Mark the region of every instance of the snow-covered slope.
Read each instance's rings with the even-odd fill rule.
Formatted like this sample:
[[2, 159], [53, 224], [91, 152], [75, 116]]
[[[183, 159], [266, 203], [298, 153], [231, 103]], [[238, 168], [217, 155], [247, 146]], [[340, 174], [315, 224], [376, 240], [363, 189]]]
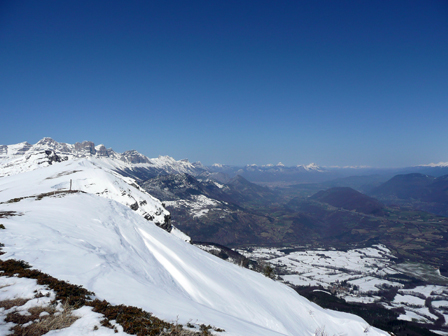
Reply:
[[196, 175], [206, 170], [201, 163], [190, 163], [187, 159], [177, 161], [169, 156], [160, 156], [157, 158], [149, 158], [134, 150], [130, 150], [123, 153], [116, 153], [112, 149], [108, 149], [103, 145], [95, 146], [94, 142], [86, 141], [74, 144], [60, 143], [47, 137], [32, 145], [26, 142], [12, 145], [0, 145], [0, 176], [8, 176], [35, 169], [48, 166], [56, 162], [60, 162], [77, 158], [93, 158], [102, 159], [102, 165], [128, 176], [138, 179], [141, 176], [147, 179], [162, 174], [183, 173]]
[[[108, 168], [105, 159], [97, 156], [87, 156], [54, 163], [40, 169], [17, 173], [27, 169], [15, 165], [16, 174], [0, 178], [0, 211], [4, 213], [0, 221], [6, 228], [0, 232], [0, 242], [4, 244], [2, 259], [22, 259], [46, 273], [94, 291], [100, 299], [105, 299], [114, 304], [126, 304], [140, 307], [166, 320], [209, 324], [226, 330], [225, 335], [315, 335], [316, 331], [325, 330], [326, 335], [387, 335], [386, 333], [370, 327], [361, 318], [343, 313], [325, 310], [301, 297], [288, 287], [267, 278], [262, 275], [226, 262], [211, 255], [158, 227], [143, 217], [148, 214], [156, 221], [162, 222], [167, 214], [160, 202], [142, 191], [132, 180], [123, 178]], [[72, 179], [72, 189], [83, 192], [68, 192], [69, 186]]]
[[6, 177], [0, 178], [0, 202], [14, 202], [24, 197], [39, 198], [39, 195], [48, 194], [53, 197], [62, 196], [69, 190], [80, 191], [116, 201], [130, 208], [146, 219], [154, 222], [158, 225], [168, 228], [169, 224], [169, 212], [165, 210], [161, 202], [144, 191], [131, 178], [123, 177], [111, 170], [105, 168], [101, 159], [93, 158], [82, 158], [62, 162], [48, 166], [48, 167]]

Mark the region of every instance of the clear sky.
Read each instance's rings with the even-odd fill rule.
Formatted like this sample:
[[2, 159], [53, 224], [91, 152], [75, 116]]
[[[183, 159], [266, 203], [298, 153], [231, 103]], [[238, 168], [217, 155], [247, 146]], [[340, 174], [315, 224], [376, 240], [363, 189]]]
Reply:
[[322, 165], [366, 165], [376, 167], [400, 167], [448, 160], [448, 1], [363, 1], [324, 0], [320, 1], [230, 1], [111, 1], [78, 0], [3, 1], [0, 5], [0, 145], [26, 141], [33, 143], [46, 136], [69, 143], [87, 140], [110, 147], [119, 152], [133, 148], [150, 157], [165, 155], [211, 164], [216, 162], [235, 165], [276, 163], [280, 161], [287, 165], [315, 163]]

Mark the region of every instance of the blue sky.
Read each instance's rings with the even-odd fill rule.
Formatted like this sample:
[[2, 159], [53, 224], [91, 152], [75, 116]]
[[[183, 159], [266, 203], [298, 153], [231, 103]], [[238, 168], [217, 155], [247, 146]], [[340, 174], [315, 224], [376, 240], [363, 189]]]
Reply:
[[376, 167], [398, 167], [448, 160], [448, 2], [443, 1], [164, 1], [4, 1], [0, 2], [0, 145], [27, 141], [33, 144], [46, 135], [67, 144], [87, 140], [121, 151], [135, 149], [150, 157], [165, 155], [211, 164], [216, 162], [236, 165], [276, 163], [280, 161], [287, 165], [315, 163], [322, 165], [366, 165]]

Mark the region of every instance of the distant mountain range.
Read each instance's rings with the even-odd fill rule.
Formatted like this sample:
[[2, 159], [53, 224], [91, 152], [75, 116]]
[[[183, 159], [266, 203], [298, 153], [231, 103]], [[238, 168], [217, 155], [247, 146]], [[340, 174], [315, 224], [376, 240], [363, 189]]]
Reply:
[[[0, 145], [0, 162], [4, 167], [0, 174], [4, 176], [17, 173], [17, 167], [27, 167], [25, 169], [32, 169], [73, 158], [92, 157], [112, 159], [111, 168], [125, 176], [131, 177], [141, 182], [157, 176], [180, 173], [185, 173], [203, 179], [211, 179], [225, 184], [232, 178], [239, 175], [252, 182], [272, 186], [292, 185], [299, 183], [324, 183], [338, 179], [356, 176], [370, 178], [374, 175], [379, 176], [378, 180], [383, 182], [397, 174], [418, 173], [430, 175], [437, 177], [448, 174], [448, 165], [444, 163], [404, 168], [383, 169], [348, 167], [323, 167], [313, 163], [288, 167], [280, 163], [276, 165], [256, 165], [252, 164], [241, 167], [221, 164], [215, 164], [211, 166], [205, 166], [198, 162], [191, 163], [187, 159], [176, 160], [168, 156], [160, 156], [156, 158], [149, 158], [133, 149], [122, 153], [117, 153], [113, 149], [87, 141], [70, 144], [59, 142], [47, 137], [42, 139], [33, 145], [26, 142], [13, 145]], [[362, 177], [356, 182], [362, 184]]]

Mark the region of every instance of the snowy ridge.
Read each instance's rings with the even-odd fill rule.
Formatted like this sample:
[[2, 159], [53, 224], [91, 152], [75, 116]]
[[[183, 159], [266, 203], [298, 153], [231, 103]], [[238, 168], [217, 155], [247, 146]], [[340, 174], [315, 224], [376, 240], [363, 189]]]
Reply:
[[82, 158], [63, 162], [49, 166], [44, 169], [35, 170], [20, 174], [13, 175], [7, 178], [6, 177], [0, 178], [1, 191], [0, 194], [0, 202], [4, 203], [16, 198], [21, 198], [39, 195], [52, 192], [57, 193], [70, 190], [70, 184], [72, 184], [72, 190], [80, 191], [116, 201], [132, 209], [147, 220], [150, 220], [161, 226], [165, 225], [169, 218], [169, 212], [165, 210], [161, 202], [144, 191], [131, 178], [123, 177], [116, 173], [104, 167], [103, 160], [95, 158]]
[[[141, 190], [132, 179], [122, 177], [112, 169], [119, 161], [93, 154], [79, 157], [66, 150], [67, 159], [60, 159], [63, 151], [57, 148], [55, 161], [33, 167], [27, 172], [26, 161], [16, 161], [15, 165], [4, 164], [13, 174], [0, 178], [0, 211], [4, 214], [1, 223], [6, 227], [1, 233], [0, 242], [4, 244], [2, 259], [20, 259], [30, 263], [34, 267], [57, 278], [82, 286], [114, 304], [124, 304], [140, 307], [167, 321], [178, 321], [182, 324], [189, 322], [209, 324], [227, 330], [223, 335], [244, 336], [315, 335], [316, 331], [323, 330], [329, 335], [361, 335], [374, 336], [388, 334], [369, 326], [366, 322], [357, 316], [323, 309], [298, 295], [293, 290], [262, 275], [226, 262], [184, 241], [186, 237], [176, 230], [171, 234], [153, 224], [151, 220], [159, 224], [164, 222], [168, 213], [159, 201]], [[28, 152], [27, 145], [15, 146], [15, 155], [13, 149], [2, 147], [2, 155], [16, 160], [24, 155], [18, 152]], [[96, 148], [88, 145], [87, 153]], [[76, 192], [69, 192], [70, 183]], [[42, 145], [42, 150], [52, 151]], [[28, 158], [33, 161], [33, 154]]]
[[198, 171], [203, 171], [204, 169], [201, 163], [190, 163], [187, 159], [177, 161], [169, 156], [160, 156], [157, 158], [149, 158], [134, 150], [130, 150], [123, 153], [116, 153], [112, 149], [108, 149], [103, 145], [99, 145], [95, 146], [94, 142], [86, 141], [74, 144], [60, 143], [48, 137], [42, 139], [34, 145], [25, 142], [13, 145], [0, 145], [0, 176], [8, 176], [48, 166], [55, 162], [59, 162], [79, 158], [84, 158], [88, 157], [92, 158], [103, 159], [104, 163], [108, 168], [119, 171], [132, 170], [136, 168], [146, 168], [167, 174], [172, 173], [185, 173], [194, 174]]
[[[175, 321], [178, 317], [181, 324], [191, 320], [214, 325], [226, 330], [228, 335], [312, 335], [319, 328], [325, 326], [325, 330], [331, 334], [361, 335], [368, 325], [361, 319], [352, 315], [324, 310], [296, 294], [293, 290], [256, 273], [223, 261], [173, 236], [148, 222], [129, 208], [118, 203], [92, 194], [69, 194], [64, 197], [56, 198], [48, 197], [38, 201], [27, 199], [1, 206], [4, 211], [22, 211], [23, 216], [14, 216], [2, 221], [6, 228], [2, 236], [5, 254], [2, 258], [23, 259], [43, 271], [63, 280], [82, 285], [113, 304], [121, 303], [141, 307], [168, 321]], [[387, 335], [370, 327], [368, 335]]]

